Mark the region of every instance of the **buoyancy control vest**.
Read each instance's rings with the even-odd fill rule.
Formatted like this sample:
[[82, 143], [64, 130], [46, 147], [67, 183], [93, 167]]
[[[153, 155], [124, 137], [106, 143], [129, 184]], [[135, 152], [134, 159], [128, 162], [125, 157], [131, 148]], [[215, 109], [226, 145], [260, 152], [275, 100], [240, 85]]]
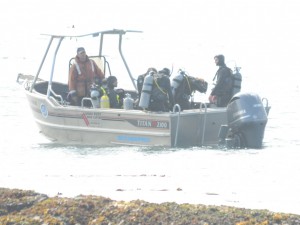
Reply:
[[233, 73], [231, 69], [229, 67], [225, 66], [220, 66], [213, 79], [213, 82], [217, 77], [217, 81], [214, 88], [213, 89], [213, 95], [222, 96], [226, 96], [224, 95], [230, 96], [232, 95], [233, 81]]
[[154, 76], [153, 91], [152, 89], [151, 102], [167, 102], [168, 100], [168, 92], [167, 88], [169, 87], [170, 89], [170, 81], [168, 86], [167, 79], [169, 82], [169, 77], [168, 79], [166, 75], [159, 74], [157, 74]]

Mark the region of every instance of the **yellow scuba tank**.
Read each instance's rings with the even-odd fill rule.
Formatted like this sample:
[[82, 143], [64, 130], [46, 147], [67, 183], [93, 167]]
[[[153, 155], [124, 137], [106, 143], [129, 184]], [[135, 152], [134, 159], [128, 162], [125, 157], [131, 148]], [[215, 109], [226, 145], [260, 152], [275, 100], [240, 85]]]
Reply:
[[100, 108], [110, 108], [110, 103], [108, 95], [105, 93], [104, 94], [101, 98], [100, 101]]

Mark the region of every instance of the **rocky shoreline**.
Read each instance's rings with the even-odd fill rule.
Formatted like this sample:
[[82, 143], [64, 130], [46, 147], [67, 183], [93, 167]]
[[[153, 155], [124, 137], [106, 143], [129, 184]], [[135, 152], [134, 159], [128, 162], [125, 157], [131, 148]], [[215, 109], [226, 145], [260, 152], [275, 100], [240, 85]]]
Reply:
[[268, 225], [293, 225], [300, 224], [300, 215], [281, 213], [277, 213], [266, 210], [254, 210], [224, 206], [212, 206], [188, 204], [180, 204], [169, 202], [159, 204], [138, 200], [128, 202], [122, 201], [116, 201], [100, 196], [85, 196], [81, 195], [74, 198], [57, 197], [49, 197], [44, 194], [37, 193], [33, 191], [14, 189], [0, 188], [0, 224], [4, 225], [92, 225], [100, 224], [107, 225], [133, 225], [137, 224], [142, 225], [172, 225], [189, 225], [193, 224], [202, 225]]

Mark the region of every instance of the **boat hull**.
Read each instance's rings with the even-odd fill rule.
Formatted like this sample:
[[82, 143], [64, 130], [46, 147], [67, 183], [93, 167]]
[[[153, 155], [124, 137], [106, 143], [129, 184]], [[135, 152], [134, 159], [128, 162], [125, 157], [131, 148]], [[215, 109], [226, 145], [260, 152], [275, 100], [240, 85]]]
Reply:
[[48, 98], [44, 95], [34, 91], [33, 92], [25, 91], [35, 120], [41, 133], [53, 141], [65, 144], [76, 144], [105, 146], [124, 145], [147, 146], [165, 146], [165, 147], [214, 145], [218, 143], [218, 134], [221, 124], [227, 124], [227, 119], [226, 108], [215, 108], [186, 110], [181, 112], [152, 112], [140, 110], [109, 109], [89, 108], [61, 105], [52, 97]]

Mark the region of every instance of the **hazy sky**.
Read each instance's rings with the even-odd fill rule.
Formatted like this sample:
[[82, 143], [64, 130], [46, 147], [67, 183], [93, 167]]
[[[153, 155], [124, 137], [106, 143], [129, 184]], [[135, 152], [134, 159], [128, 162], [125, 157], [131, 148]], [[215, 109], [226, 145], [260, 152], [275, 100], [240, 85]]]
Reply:
[[262, 35], [281, 35], [279, 31], [292, 31], [288, 28], [297, 28], [300, 24], [300, 14], [298, 13], [300, 8], [300, 2], [296, 0], [87, 0], [83, 1], [73, 0], [3, 0], [0, 2], [2, 11], [0, 16], [1, 20], [1, 26], [9, 30], [19, 29], [24, 30], [28, 28], [32, 31], [37, 31], [43, 28], [56, 27], [63, 27], [73, 25], [81, 25], [95, 27], [107, 26], [122, 27], [126, 27], [134, 29], [146, 29], [172, 32], [174, 34], [184, 32], [195, 32], [211, 37], [221, 32], [232, 32], [237, 29], [246, 34], [251, 34], [255, 37]]
[[[36, 35], [45, 30], [62, 28], [74, 25], [78, 27], [83, 26], [97, 29], [108, 28], [115, 28], [143, 30], [145, 35], [150, 42], [146, 43], [164, 54], [170, 54], [169, 58], [175, 58], [178, 51], [183, 61], [194, 56], [202, 60], [208, 59], [203, 63], [211, 63], [213, 55], [217, 53], [223, 53], [230, 58], [239, 58], [240, 62], [245, 65], [249, 61], [258, 66], [267, 66], [271, 69], [280, 65], [282, 70], [290, 66], [295, 67], [300, 48], [300, 35], [299, 31], [300, 23], [300, 0], [294, 0], [84, 0], [2, 0], [0, 4], [2, 11], [0, 15], [0, 23], [2, 34], [0, 45], [0, 50], [11, 41], [15, 42], [11, 47], [15, 49], [22, 49], [26, 46], [30, 46], [30, 35]], [[18, 45], [14, 40], [20, 40]], [[182, 56], [187, 55], [186, 59]]]

